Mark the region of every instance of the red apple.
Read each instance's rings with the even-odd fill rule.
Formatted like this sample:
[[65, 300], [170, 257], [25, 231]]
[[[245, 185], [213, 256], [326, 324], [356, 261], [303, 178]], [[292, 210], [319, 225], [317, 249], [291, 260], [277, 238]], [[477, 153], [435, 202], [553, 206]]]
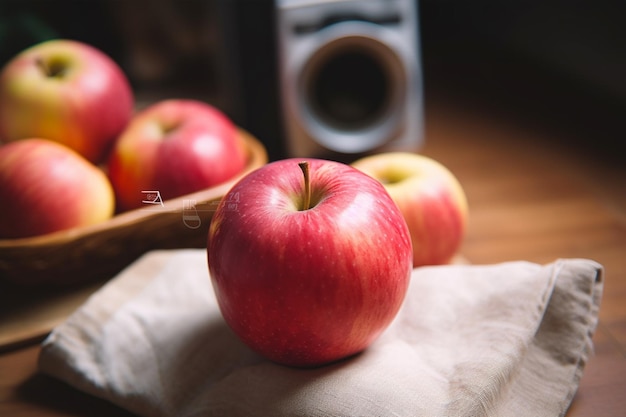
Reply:
[[172, 99], [157, 102], [136, 115], [117, 141], [108, 164], [109, 175], [115, 190], [120, 209], [125, 210], [140, 207], [145, 196], [144, 191], [159, 191], [161, 198], [165, 200], [198, 191], [226, 181], [242, 171], [245, 167], [247, 155], [244, 145], [239, 139], [237, 129], [230, 119], [216, 108], [202, 102], [193, 100]]
[[426, 265], [436, 265], [448, 263], [458, 251], [465, 235], [468, 212], [468, 206], [466, 196], [461, 185], [454, 175], [444, 165], [426, 156], [405, 152], [388, 152], [362, 158], [351, 165], [382, 182], [404, 216], [412, 237], [414, 267]]
[[322, 365], [356, 354], [371, 344], [391, 322], [403, 302], [412, 269], [410, 236], [403, 217], [381, 184], [346, 164], [309, 158], [310, 174], [303, 176], [298, 159], [285, 159], [268, 164], [249, 174], [237, 183], [225, 196], [215, 212], [210, 226], [208, 244], [208, 265], [216, 297], [224, 319], [241, 340], [262, 355], [278, 363], [302, 367]]
[[132, 91], [127, 79], [116, 63], [101, 51], [83, 43], [67, 40], [51, 40], [33, 46], [23, 51], [7, 63], [0, 74], [0, 139], [6, 142], [35, 137], [46, 138], [63, 144], [73, 149], [92, 162], [101, 162], [117, 137], [132, 117], [134, 101]]
[[67, 229], [95, 224], [110, 218], [114, 211], [114, 197], [112, 188], [106, 176], [102, 171], [71, 149], [51, 141], [32, 138], [11, 143], [0, 147], [0, 222], [0, 238], [15, 238], [30, 237]]

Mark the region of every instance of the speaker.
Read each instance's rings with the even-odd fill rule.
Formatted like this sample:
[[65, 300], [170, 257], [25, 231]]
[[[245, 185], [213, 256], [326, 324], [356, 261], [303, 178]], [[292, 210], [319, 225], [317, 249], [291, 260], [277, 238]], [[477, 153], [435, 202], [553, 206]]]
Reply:
[[423, 141], [423, 102], [421, 72], [419, 56], [418, 14], [415, 0], [277, 0], [278, 51], [282, 113], [288, 155], [297, 157], [354, 155], [393, 150], [417, 150]]
[[331, 159], [348, 160], [369, 153], [398, 150], [415, 151], [423, 143], [423, 100], [417, 0], [222, 0], [223, 40], [222, 67], [234, 120], [265, 142], [272, 160], [287, 157], [322, 157]]

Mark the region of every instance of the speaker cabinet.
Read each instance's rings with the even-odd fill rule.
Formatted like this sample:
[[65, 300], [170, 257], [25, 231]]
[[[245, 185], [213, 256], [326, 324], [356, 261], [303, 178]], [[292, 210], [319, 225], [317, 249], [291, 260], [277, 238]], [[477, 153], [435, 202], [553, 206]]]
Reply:
[[350, 160], [361, 154], [397, 150], [418, 150], [423, 140], [423, 101], [417, 0], [219, 0], [222, 54], [219, 59], [228, 112], [235, 121], [264, 142], [272, 160], [287, 157], [325, 157], [331, 159]]
[[276, 4], [280, 92], [287, 153], [295, 157], [355, 155], [394, 150], [417, 150], [423, 140], [423, 101], [419, 46], [418, 16], [415, 0], [340, 0], [334, 1], [278, 0]]

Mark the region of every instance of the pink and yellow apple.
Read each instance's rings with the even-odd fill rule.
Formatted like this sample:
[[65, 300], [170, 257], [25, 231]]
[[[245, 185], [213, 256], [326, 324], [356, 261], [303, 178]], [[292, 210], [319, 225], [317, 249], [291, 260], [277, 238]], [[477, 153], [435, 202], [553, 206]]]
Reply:
[[140, 207], [145, 196], [144, 191], [159, 191], [161, 198], [165, 200], [198, 191], [218, 184], [230, 179], [243, 170], [247, 161], [246, 149], [239, 138], [237, 128], [228, 117], [215, 107], [196, 100], [172, 99], [157, 102], [136, 115], [121, 135], [112, 151], [108, 164], [109, 175], [116, 193], [118, 204], [121, 211]]
[[389, 152], [368, 156], [360, 159], [351, 165], [378, 180], [383, 184], [401, 211], [408, 225], [412, 237], [414, 267], [449, 263], [459, 250], [465, 235], [468, 213], [468, 206], [465, 192], [456, 177], [445, 166], [429, 157], [407, 152]]
[[404, 299], [412, 272], [412, 256], [410, 235], [402, 215], [380, 182], [345, 164], [317, 159], [284, 159], [266, 165], [244, 177], [226, 194], [212, 218], [208, 240], [208, 266], [219, 307], [226, 322], [243, 342], [262, 355], [278, 363], [301, 367], [318, 366], [348, 357], [364, 350], [382, 333], [394, 318]]
[[68, 146], [92, 162], [97, 163], [103, 160], [119, 133], [123, 130], [133, 114], [134, 99], [128, 80], [116, 63], [101, 51], [81, 42], [66, 40], [51, 40], [33, 46], [23, 51], [6, 64], [0, 74], [0, 140], [7, 142], [27, 138], [37, 137], [52, 140]]
[[99, 169], [74, 151], [60, 144], [47, 140], [31, 138], [0, 146], [0, 238], [23, 238], [46, 234], [71, 228], [92, 225], [109, 219], [114, 213], [114, 196], [112, 188], [105, 174]]

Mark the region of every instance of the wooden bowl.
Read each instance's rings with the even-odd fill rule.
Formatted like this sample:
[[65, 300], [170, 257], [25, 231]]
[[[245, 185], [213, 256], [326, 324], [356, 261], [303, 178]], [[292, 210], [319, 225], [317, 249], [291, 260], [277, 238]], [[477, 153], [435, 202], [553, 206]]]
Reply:
[[206, 247], [209, 224], [217, 205], [232, 186], [245, 175], [267, 163], [268, 159], [266, 150], [260, 142], [245, 131], [240, 130], [240, 138], [248, 149], [248, 162], [245, 169], [233, 179], [205, 190], [161, 202], [156, 195], [146, 195], [145, 207], [119, 214], [107, 221], [88, 227], [71, 229], [29, 238], [0, 240], [0, 282], [4, 281], [14, 284], [28, 286], [65, 286], [110, 278], [145, 252], [155, 249], [196, 248]]

